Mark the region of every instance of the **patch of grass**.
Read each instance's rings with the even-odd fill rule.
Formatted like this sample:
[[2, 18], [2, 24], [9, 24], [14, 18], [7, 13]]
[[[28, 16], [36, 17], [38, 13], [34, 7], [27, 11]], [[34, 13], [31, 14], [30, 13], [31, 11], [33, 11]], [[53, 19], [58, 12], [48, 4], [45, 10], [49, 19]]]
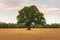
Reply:
[[21, 29], [23, 28], [9, 28], [11, 29], [5, 28], [7, 29], [2, 28], [1, 30], [0, 28], [0, 40], [60, 40], [60, 28], [33, 28], [29, 31], [25, 28]]

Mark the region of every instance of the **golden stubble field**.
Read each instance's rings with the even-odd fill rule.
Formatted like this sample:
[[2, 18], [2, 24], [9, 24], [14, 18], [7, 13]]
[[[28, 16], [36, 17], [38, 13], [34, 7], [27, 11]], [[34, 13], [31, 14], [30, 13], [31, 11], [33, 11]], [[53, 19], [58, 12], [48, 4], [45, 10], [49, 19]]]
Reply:
[[0, 30], [0, 40], [60, 40], [60, 28], [36, 28], [38, 29], [33, 28], [32, 30], [28, 31], [27, 29], [23, 28], [24, 29], [20, 28], [4, 28], [6, 29], [2, 28]]

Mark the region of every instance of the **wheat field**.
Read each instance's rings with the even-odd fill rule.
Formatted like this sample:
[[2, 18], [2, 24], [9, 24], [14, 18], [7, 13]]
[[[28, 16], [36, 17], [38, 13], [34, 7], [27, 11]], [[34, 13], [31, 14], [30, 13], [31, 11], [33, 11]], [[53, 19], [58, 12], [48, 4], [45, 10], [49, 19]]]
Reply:
[[32, 28], [30, 31], [25, 28], [4, 28], [6, 29], [2, 28], [0, 30], [0, 40], [60, 40], [60, 28]]

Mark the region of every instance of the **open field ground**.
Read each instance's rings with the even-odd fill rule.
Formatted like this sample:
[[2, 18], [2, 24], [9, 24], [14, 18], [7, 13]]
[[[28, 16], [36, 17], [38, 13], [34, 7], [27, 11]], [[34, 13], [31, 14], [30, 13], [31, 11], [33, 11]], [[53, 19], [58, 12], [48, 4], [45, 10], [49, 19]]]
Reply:
[[0, 31], [0, 40], [60, 40], [60, 28], [41, 28], [33, 29], [29, 31], [28, 30], [24, 28], [25, 29], [19, 28], [8, 28], [10, 29], [6, 28], [7, 29], [1, 28]]

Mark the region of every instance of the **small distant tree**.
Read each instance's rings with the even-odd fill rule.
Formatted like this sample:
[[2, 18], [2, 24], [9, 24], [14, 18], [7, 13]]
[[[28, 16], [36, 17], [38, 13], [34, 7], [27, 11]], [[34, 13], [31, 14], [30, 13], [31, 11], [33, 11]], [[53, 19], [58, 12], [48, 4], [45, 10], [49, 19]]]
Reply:
[[25, 24], [28, 29], [29, 30], [30, 30], [31, 24], [36, 25], [42, 25], [42, 27], [45, 23], [46, 25], [45, 17], [44, 19], [44, 15], [41, 11], [40, 13], [36, 6], [32, 5], [34, 6], [25, 7], [22, 9], [18, 11], [19, 15], [17, 17], [18, 22], [17, 23], [18, 25], [23, 23], [24, 24]]

